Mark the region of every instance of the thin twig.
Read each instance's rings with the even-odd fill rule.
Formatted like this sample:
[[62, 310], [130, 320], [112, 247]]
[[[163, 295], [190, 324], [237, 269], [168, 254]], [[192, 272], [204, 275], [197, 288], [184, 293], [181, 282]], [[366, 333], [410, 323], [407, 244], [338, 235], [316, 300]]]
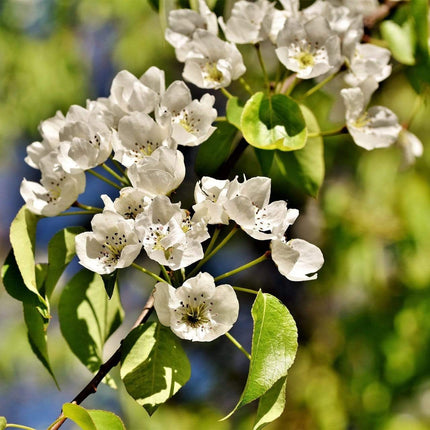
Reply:
[[[118, 348], [110, 358], [105, 363], [101, 365], [98, 372], [88, 384], [74, 398], [71, 403], [80, 404], [90, 395], [96, 392], [99, 384], [111, 370], [119, 364], [121, 360], [123, 339]], [[131, 330], [146, 322], [150, 315], [153, 309], [154, 301], [153, 293], [151, 293], [142, 311]], [[54, 424], [48, 430], [58, 430], [67, 419], [62, 412]]]

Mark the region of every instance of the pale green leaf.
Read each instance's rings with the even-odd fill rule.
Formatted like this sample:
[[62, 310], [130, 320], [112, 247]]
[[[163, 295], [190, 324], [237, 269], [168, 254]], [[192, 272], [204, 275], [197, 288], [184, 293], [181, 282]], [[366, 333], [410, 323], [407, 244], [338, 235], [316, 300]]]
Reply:
[[382, 22], [380, 27], [382, 36], [388, 44], [394, 58], [402, 64], [411, 65], [415, 64], [415, 60], [414, 56], [416, 40], [412, 18], [411, 18], [401, 26], [393, 21], [389, 20]]
[[243, 110], [244, 106], [243, 105], [237, 97], [233, 97], [233, 98], [228, 99], [226, 107], [226, 116], [228, 121], [240, 130], [241, 125], [240, 123]]
[[128, 393], [151, 415], [155, 412], [159, 405], [165, 402], [177, 392], [190, 378], [191, 372], [189, 361], [177, 338], [170, 329], [154, 322], [138, 326], [123, 340], [122, 359], [120, 374]]
[[63, 412], [64, 416], [76, 423], [82, 430], [98, 430], [94, 422], [86, 409], [76, 404], [71, 403], [67, 403], [63, 405]]
[[244, 137], [249, 144], [257, 148], [269, 150], [277, 149], [283, 151], [292, 151], [302, 148], [306, 144], [307, 132], [305, 121], [299, 106], [294, 100], [287, 96], [282, 94], [277, 94], [269, 96], [265, 96], [263, 92], [258, 92], [251, 97], [246, 103], [242, 113], [240, 126]]
[[[308, 138], [306, 146], [302, 149], [292, 152], [276, 152], [275, 159], [280, 171], [287, 181], [311, 196], [316, 197], [324, 179], [325, 167], [323, 138], [320, 136]], [[320, 131], [318, 123], [311, 110], [305, 106], [301, 106], [302, 111], [305, 118], [308, 130], [313, 133], [317, 133]]]
[[297, 349], [297, 328], [294, 320], [286, 307], [275, 296], [259, 291], [251, 311], [254, 322], [254, 327], [252, 341], [251, 361], [246, 385], [238, 403], [229, 416], [239, 408], [261, 397], [276, 384], [279, 380], [287, 375], [288, 370], [294, 362]]
[[10, 240], [18, 267], [25, 285], [31, 291], [37, 295], [39, 295], [36, 282], [35, 265], [34, 253], [35, 251], [35, 244], [36, 226], [40, 217], [34, 214], [27, 209], [24, 205], [18, 213], [12, 222], [10, 230]]
[[125, 427], [122, 421], [118, 416], [113, 413], [109, 411], [99, 410], [87, 410], [87, 411], [95, 425], [98, 430], [125, 430]]
[[83, 269], [71, 279], [64, 289], [60, 298], [58, 311], [61, 331], [74, 354], [92, 371], [96, 371], [102, 363], [103, 355], [103, 347], [105, 342], [121, 323], [123, 317], [123, 313], [117, 288], [114, 292], [110, 301], [106, 294], [103, 281], [100, 275]]
[[83, 227], [68, 227], [56, 233], [49, 242], [48, 249], [48, 259], [49, 267], [47, 277], [45, 282], [46, 296], [50, 297], [60, 277], [67, 266], [73, 258], [75, 254], [75, 236], [85, 230]]
[[260, 398], [256, 418], [254, 425], [253, 430], [259, 430], [275, 420], [281, 415], [284, 410], [286, 401], [286, 387], [287, 377], [285, 376], [281, 378]]

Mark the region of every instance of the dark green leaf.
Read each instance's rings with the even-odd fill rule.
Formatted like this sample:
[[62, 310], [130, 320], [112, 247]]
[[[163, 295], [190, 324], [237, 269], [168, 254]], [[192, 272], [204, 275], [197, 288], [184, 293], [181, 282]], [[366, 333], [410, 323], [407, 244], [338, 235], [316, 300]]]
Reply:
[[40, 217], [34, 214], [27, 209], [24, 205], [20, 210], [11, 224], [10, 233], [10, 240], [18, 267], [25, 285], [31, 291], [37, 295], [40, 295], [36, 285], [35, 262], [34, 258], [36, 227], [37, 223]]
[[272, 166], [275, 153], [275, 151], [273, 150], [263, 150], [258, 148], [254, 148], [255, 153], [259, 162], [262, 172], [263, 177], [264, 176], [270, 176], [270, 171]]
[[250, 145], [259, 148], [268, 150], [277, 149], [284, 151], [290, 151], [302, 148], [306, 144], [307, 131], [304, 118], [299, 106], [294, 100], [287, 96], [282, 94], [276, 94], [272, 96], [265, 96], [263, 92], [258, 92], [251, 97], [245, 105], [241, 118], [241, 129], [244, 137]]
[[285, 377], [294, 360], [297, 349], [297, 328], [294, 320], [286, 307], [275, 297], [269, 294], [259, 291], [251, 311], [254, 322], [250, 368], [245, 388], [238, 403], [229, 416], [239, 408], [259, 398], [269, 391], [281, 378]]
[[240, 126], [241, 117], [243, 110], [244, 106], [242, 102], [236, 97], [235, 97], [228, 99], [228, 101], [226, 107], [226, 116], [228, 121], [240, 130], [241, 124]]
[[214, 174], [217, 170], [229, 156], [232, 145], [237, 133], [237, 130], [235, 126], [226, 121], [217, 122], [217, 128], [207, 141], [204, 142], [200, 145], [196, 160], [195, 168], [198, 175], [201, 176]]
[[157, 12], [159, 11], [159, 0], [148, 0], [149, 3], [152, 8]]
[[112, 297], [116, 283], [117, 283], [118, 272], [117, 270], [110, 274], [101, 275], [104, 283], [105, 290], [107, 294], [109, 299]]
[[410, 6], [411, 8], [411, 14], [415, 22], [414, 25], [416, 35], [417, 47], [421, 55], [428, 57], [429, 50], [428, 43], [428, 15], [429, 9], [428, 0], [411, 0]]
[[268, 424], [272, 422], [280, 416], [284, 410], [286, 401], [286, 387], [287, 377], [285, 376], [281, 378], [260, 398], [256, 418], [254, 425], [253, 430], [260, 430]]
[[[316, 197], [324, 179], [325, 164], [324, 161], [324, 149], [322, 137], [309, 137], [305, 147], [300, 150], [292, 152], [283, 152], [277, 151], [275, 158], [278, 164], [279, 169], [287, 181], [311, 196]], [[312, 112], [306, 106], [301, 106], [303, 114], [306, 119], [307, 126], [310, 132], [319, 133], [319, 126]]]
[[165, 402], [177, 392], [190, 378], [191, 372], [189, 361], [177, 338], [170, 329], [154, 322], [138, 326], [129, 334], [123, 342], [122, 357], [122, 362], [120, 371], [121, 377], [129, 394], [151, 415], [155, 412], [159, 405]]
[[82, 227], [69, 227], [58, 232], [53, 236], [48, 245], [48, 257], [49, 267], [47, 277], [45, 282], [46, 296], [50, 297], [60, 277], [67, 266], [73, 258], [75, 254], [75, 236], [86, 230]]
[[402, 64], [411, 65], [415, 64], [414, 52], [415, 52], [416, 37], [414, 29], [413, 19], [409, 19], [401, 26], [393, 21], [387, 20], [381, 23], [380, 29], [381, 29], [382, 36], [387, 42], [394, 58]]
[[47, 344], [47, 324], [46, 322], [38, 310], [30, 305], [24, 304], [23, 306], [25, 323], [28, 331], [28, 339], [32, 350], [37, 357], [50, 374], [54, 380], [55, 384], [59, 387], [51, 366], [49, 360]]
[[93, 372], [97, 370], [102, 363], [102, 355], [104, 343], [121, 323], [123, 316], [118, 290], [115, 290], [110, 301], [107, 296], [101, 276], [85, 269], [74, 276], [65, 287], [60, 298], [58, 311], [61, 331], [74, 354]]

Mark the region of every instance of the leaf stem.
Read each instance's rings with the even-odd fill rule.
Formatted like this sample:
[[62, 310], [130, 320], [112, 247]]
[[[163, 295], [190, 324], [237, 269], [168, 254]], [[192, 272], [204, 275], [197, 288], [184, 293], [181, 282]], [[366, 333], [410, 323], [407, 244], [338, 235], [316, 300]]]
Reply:
[[64, 212], [57, 215], [55, 216], [64, 216], [81, 215], [90, 215], [102, 212], [100, 211], [71, 211], [67, 212]]
[[246, 91], [251, 95], [255, 94], [254, 93], [252, 89], [248, 83], [247, 83], [243, 77], [242, 76], [239, 80], [240, 84], [242, 85], [245, 90]]
[[320, 137], [325, 136], [333, 136], [347, 133], [347, 129], [346, 126], [343, 126], [336, 129], [329, 130], [312, 133], [308, 133], [308, 138]]
[[257, 264], [268, 259], [268, 253], [270, 256], [270, 251], [268, 251], [258, 258], [250, 262], [235, 269], [218, 276], [214, 278], [215, 282], [219, 281], [220, 280], [233, 275], [249, 268], [252, 267]]
[[337, 73], [333, 73], [323, 80], [321, 81], [317, 84], [304, 93], [302, 97], [301, 96], [301, 100], [303, 100], [316, 92], [324, 86], [329, 82], [336, 76], [337, 76]]
[[97, 212], [101, 212], [104, 211], [100, 208], [95, 207], [87, 205], [85, 205], [77, 201], [71, 206], [76, 207], [83, 209], [87, 211]]
[[249, 360], [251, 360], [251, 356], [236, 339], [228, 332], [224, 334]]
[[223, 87], [220, 88], [220, 89], [222, 92], [228, 99], [233, 98], [235, 97], [228, 91], [228, 90]]
[[122, 187], [110, 180], [98, 173], [91, 169], [87, 170], [87, 172], [88, 172], [99, 179], [120, 190]]
[[205, 251], [204, 256], [208, 255], [210, 253], [214, 246], [221, 230], [222, 229], [218, 226], [217, 226], [213, 234], [210, 242], [206, 250]]
[[267, 88], [268, 92], [270, 92], [270, 84], [267, 72], [264, 61], [262, 55], [259, 43], [257, 43], [254, 45], [257, 53], [258, 60], [260, 64], [263, 74], [265, 84]]
[[234, 290], [249, 293], [255, 295], [259, 294], [258, 293], [258, 291], [253, 290], [241, 287], [233, 286], [232, 287]]
[[137, 263], [132, 263], [132, 265], [131, 266], [144, 273], [150, 276], [157, 281], [165, 283], [166, 281], [154, 273], [148, 270], [143, 267], [136, 264]]
[[170, 277], [166, 269], [162, 264], [161, 266], [161, 270], [166, 281], [167, 281], [170, 285], [171, 281]]
[[102, 168], [110, 174], [116, 179], [125, 185], [130, 185], [130, 182], [126, 179], [117, 174], [116, 172], [104, 163], [101, 166]]
[[17, 428], [27, 430], [35, 430], [34, 428], [22, 425], [10, 423], [7, 423], [5, 428]]
[[234, 235], [237, 232], [238, 228], [236, 224], [233, 228], [227, 235], [220, 243], [219, 245], [215, 247], [215, 249], [206, 255], [197, 265], [188, 275], [187, 278], [188, 278], [195, 275], [202, 266], [211, 258], [221, 249], [223, 248]]

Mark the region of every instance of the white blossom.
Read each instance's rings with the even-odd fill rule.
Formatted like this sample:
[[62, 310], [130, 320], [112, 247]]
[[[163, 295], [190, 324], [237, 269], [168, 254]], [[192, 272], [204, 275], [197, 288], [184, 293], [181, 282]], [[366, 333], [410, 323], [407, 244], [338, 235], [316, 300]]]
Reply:
[[228, 42], [224, 42], [215, 35], [207, 31], [198, 30], [194, 33], [193, 40], [186, 45], [188, 52], [186, 56], [183, 77], [190, 82], [201, 88], [207, 88], [218, 89], [230, 85], [231, 81], [237, 79], [244, 73], [246, 69], [243, 63], [242, 55], [234, 44]]
[[287, 241], [283, 238], [271, 241], [271, 255], [281, 274], [291, 281], [299, 281], [312, 280], [317, 278], [316, 272], [322, 267], [324, 260], [322, 253], [318, 247], [301, 239], [294, 239]]
[[278, 35], [281, 30], [284, 26], [287, 19], [293, 17], [298, 17], [300, 12], [299, 11], [299, 0], [279, 0], [283, 7], [283, 9], [279, 9], [272, 7], [268, 9], [263, 19], [263, 27], [268, 36], [272, 43], [276, 43]]
[[163, 265], [167, 266], [173, 270], [177, 270], [187, 266], [203, 258], [203, 251], [201, 243], [209, 237], [205, 223], [201, 220], [194, 221], [190, 217], [187, 211], [181, 209], [179, 204], [172, 204], [167, 196], [156, 196], [140, 216], [136, 217], [135, 224], [135, 228], [138, 232], [142, 241], [144, 249], [150, 258]]
[[104, 211], [114, 212], [120, 215], [126, 219], [130, 219], [134, 220], [149, 204], [151, 200], [143, 190], [131, 187], [125, 187], [120, 190], [120, 196], [113, 201], [106, 195], [100, 195], [104, 203]]
[[412, 165], [417, 157], [421, 157], [423, 153], [423, 145], [416, 135], [406, 129], [401, 129], [397, 142], [402, 150], [403, 154], [403, 162], [404, 166], [408, 166]]
[[171, 141], [171, 129], [170, 125], [163, 126], [156, 122], [147, 114], [140, 112], [134, 112], [121, 118], [118, 124], [118, 131], [114, 132], [112, 144], [114, 151], [114, 159], [118, 161], [124, 166], [129, 167], [134, 164], [149, 156], [159, 147], [166, 147], [176, 149], [176, 145]]
[[215, 101], [215, 97], [205, 93], [200, 100], [192, 100], [191, 92], [187, 86], [183, 81], [175, 81], [169, 87], [164, 94], [160, 102], [160, 107], [158, 111], [158, 115], [161, 123], [171, 125], [172, 129], [171, 137], [178, 145], [191, 146], [196, 146], [208, 139], [215, 129], [212, 124], [217, 117], [217, 111], [213, 107]]
[[269, 204], [271, 182], [270, 178], [262, 177], [255, 177], [241, 183], [235, 193], [229, 200], [224, 203], [224, 207], [229, 217], [237, 223], [248, 234], [255, 239], [260, 240], [265, 240], [274, 239], [284, 234], [289, 225], [293, 224], [298, 215], [297, 209], [288, 209], [285, 201], [276, 201]]
[[259, 0], [255, 2], [241, 0], [234, 3], [230, 17], [225, 24], [223, 17], [219, 17], [218, 20], [227, 40], [234, 43], [241, 44], [255, 44], [266, 39], [268, 35], [263, 24], [265, 16], [274, 8], [274, 4], [266, 0]]
[[154, 306], [161, 324], [169, 327], [180, 338], [194, 341], [207, 342], [215, 339], [229, 331], [237, 319], [239, 310], [238, 300], [233, 288], [227, 284], [215, 286], [214, 278], [209, 273], [199, 273], [198, 275], [185, 281], [183, 285], [176, 289], [169, 284], [160, 282], [156, 284], [154, 295]]
[[297, 77], [303, 79], [309, 79], [326, 73], [335, 71], [341, 64], [340, 46], [340, 40], [338, 36], [329, 26], [327, 20], [320, 16], [307, 21], [300, 19], [291, 18], [287, 20], [284, 27], [280, 32], [278, 36], [276, 54], [283, 65], [288, 69], [297, 73]]
[[149, 196], [165, 195], [169, 194], [181, 184], [185, 176], [185, 167], [183, 154], [177, 150], [165, 147], [160, 147], [154, 151], [151, 155], [146, 157], [130, 166], [127, 171], [128, 176], [133, 187], [141, 189]]
[[85, 174], [81, 172], [74, 174], [70, 174], [66, 172], [60, 167], [55, 153], [51, 153], [40, 160], [40, 167], [42, 175], [40, 183], [32, 182], [25, 179], [21, 182], [20, 192], [29, 210], [36, 214], [50, 217], [55, 216], [69, 208], [77, 199], [78, 195], [84, 191], [85, 187]]
[[101, 274], [109, 274], [119, 268], [123, 268], [131, 265], [137, 257], [141, 250], [142, 246], [136, 233], [133, 228], [133, 222], [125, 219], [120, 215], [111, 211], [106, 211], [100, 214], [96, 214], [91, 221], [92, 232], [85, 232], [77, 235], [75, 239], [76, 253], [79, 259], [79, 263], [91, 271]]
[[348, 130], [356, 144], [368, 150], [390, 146], [396, 141], [401, 130], [397, 117], [390, 109], [380, 106], [373, 106], [366, 111], [366, 104], [365, 95], [360, 88], [351, 88], [340, 91], [346, 107], [346, 123]]
[[175, 49], [176, 56], [179, 62], [184, 62], [188, 51], [185, 47], [187, 43], [191, 41], [194, 33], [199, 29], [207, 31], [217, 36], [218, 32], [217, 16], [211, 11], [203, 0], [199, 0], [199, 12], [189, 9], [171, 10], [168, 17], [168, 27], [165, 33], [165, 38]]

